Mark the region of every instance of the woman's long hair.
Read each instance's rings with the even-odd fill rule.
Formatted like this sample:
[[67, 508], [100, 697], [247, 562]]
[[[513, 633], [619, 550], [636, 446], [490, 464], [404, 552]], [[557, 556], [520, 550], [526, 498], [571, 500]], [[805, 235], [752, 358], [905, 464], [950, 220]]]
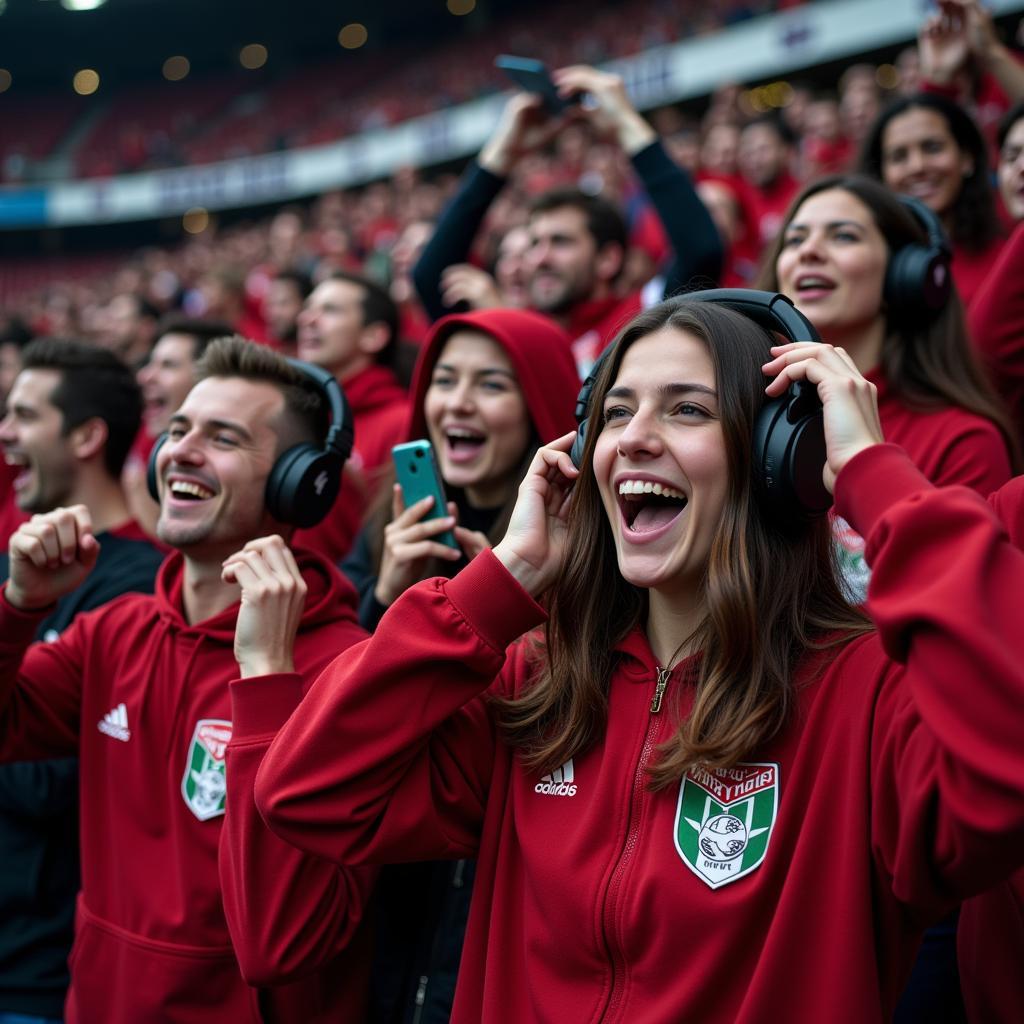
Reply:
[[769, 334], [744, 316], [716, 304], [689, 301], [684, 296], [661, 303], [638, 315], [622, 332], [594, 387], [582, 470], [573, 492], [564, 560], [550, 598], [543, 657], [537, 680], [519, 698], [495, 701], [504, 735], [532, 768], [548, 772], [591, 746], [604, 732], [617, 643], [645, 619], [647, 592], [627, 582], [619, 572], [611, 531], [592, 469], [594, 444], [602, 429], [604, 397], [615, 378], [625, 350], [637, 340], [665, 328], [689, 332], [706, 343], [714, 366], [729, 478], [726, 505], [714, 537], [702, 585], [708, 615], [692, 640], [701, 654], [693, 709], [661, 751], [650, 775], [653, 788], [663, 788], [697, 765], [718, 768], [732, 766], [771, 739], [784, 725], [791, 705], [796, 665], [807, 650], [837, 644], [870, 627], [865, 617], [847, 602], [838, 583], [828, 520], [778, 524], [760, 512], [751, 465], [754, 420], [765, 399], [762, 367], [774, 342]]
[[942, 116], [960, 151], [972, 157], [973, 170], [963, 178], [961, 188], [949, 212], [952, 241], [968, 250], [979, 251], [984, 249], [1003, 233], [997, 213], [994, 191], [991, 184], [988, 151], [985, 141], [971, 117], [954, 101], [938, 94], [922, 93], [896, 100], [881, 113], [872, 126], [863, 144], [860, 157], [860, 171], [880, 182], [884, 182], [882, 146], [885, 130], [892, 119], [914, 109], [928, 110]]
[[[969, 341], [961, 301], [954, 288], [946, 305], [935, 317], [888, 317], [880, 362], [886, 384], [907, 406], [923, 412], [943, 407], [959, 407], [992, 421], [1002, 433], [1015, 471], [1021, 471], [1020, 449], [1008, 414], [976, 359]], [[817, 180], [803, 189], [790, 205], [776, 240], [764, 256], [756, 287], [772, 291], [778, 290], [777, 262], [785, 240], [785, 232], [803, 202], [815, 194], [838, 188], [851, 194], [868, 208], [891, 254], [911, 243], [927, 244], [927, 231], [891, 191], [879, 182], [861, 175], [834, 175]]]

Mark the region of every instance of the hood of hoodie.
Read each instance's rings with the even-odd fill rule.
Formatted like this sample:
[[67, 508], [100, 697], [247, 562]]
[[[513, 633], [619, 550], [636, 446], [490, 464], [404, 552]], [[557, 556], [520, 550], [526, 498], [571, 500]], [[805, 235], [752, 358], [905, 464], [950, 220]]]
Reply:
[[[347, 620], [357, 625], [357, 595], [349, 581], [325, 559], [313, 552], [295, 549], [294, 553], [308, 592], [298, 632], [329, 622]], [[183, 633], [191, 632], [219, 644], [233, 645], [239, 602], [234, 603], [209, 619], [191, 625], [185, 618], [183, 606], [184, 558], [181, 552], [175, 551], [162, 563], [156, 579], [155, 594], [161, 620], [165, 625]]]
[[423, 409], [425, 396], [435, 364], [447, 339], [458, 330], [469, 330], [483, 333], [494, 339], [507, 353], [514, 368], [531, 420], [542, 443], [547, 443], [575, 428], [574, 410], [580, 384], [571, 350], [571, 338], [556, 323], [539, 313], [512, 309], [488, 309], [444, 317], [435, 323], [423, 344], [413, 375], [408, 440], [428, 437]]

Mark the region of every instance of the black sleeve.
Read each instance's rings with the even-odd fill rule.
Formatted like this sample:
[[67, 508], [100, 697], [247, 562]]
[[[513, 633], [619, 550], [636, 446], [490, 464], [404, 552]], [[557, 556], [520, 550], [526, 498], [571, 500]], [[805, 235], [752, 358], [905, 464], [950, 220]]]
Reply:
[[443, 212], [430, 239], [413, 269], [412, 280], [421, 301], [430, 319], [435, 320], [453, 311], [442, 304], [440, 289], [441, 275], [447, 267], [467, 260], [475, 236], [491, 203], [504, 186], [506, 180], [486, 170], [473, 161], [463, 175], [458, 190]]
[[659, 139], [632, 156], [633, 166], [664, 227], [673, 252], [674, 260], [666, 275], [664, 294], [667, 298], [696, 279], [704, 288], [717, 286], [722, 269], [723, 249], [719, 234], [706, 208], [697, 194], [687, 173], [670, 158]]
[[41, 820], [65, 815], [78, 804], [78, 758], [62, 758], [51, 760], [13, 763], [0, 765], [0, 815], [24, 819]]
[[341, 571], [355, 587], [359, 596], [358, 614], [360, 625], [369, 632], [373, 632], [387, 608], [376, 599], [374, 592], [378, 575], [378, 567], [373, 559], [368, 530], [364, 527], [357, 536], [350, 552], [339, 565]]

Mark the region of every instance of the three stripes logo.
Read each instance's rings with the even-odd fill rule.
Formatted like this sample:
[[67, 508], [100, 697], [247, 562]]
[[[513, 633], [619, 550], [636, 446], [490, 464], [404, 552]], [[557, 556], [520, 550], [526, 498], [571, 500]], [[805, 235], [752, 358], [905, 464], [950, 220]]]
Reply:
[[131, 736], [131, 732], [128, 726], [126, 705], [122, 702], [106, 714], [98, 723], [98, 729], [103, 733], [122, 742], [127, 742]]
[[543, 777], [534, 787], [536, 793], [546, 795], [571, 797], [576, 795], [577, 787], [574, 781], [574, 770], [573, 761], [571, 758], [558, 769]]

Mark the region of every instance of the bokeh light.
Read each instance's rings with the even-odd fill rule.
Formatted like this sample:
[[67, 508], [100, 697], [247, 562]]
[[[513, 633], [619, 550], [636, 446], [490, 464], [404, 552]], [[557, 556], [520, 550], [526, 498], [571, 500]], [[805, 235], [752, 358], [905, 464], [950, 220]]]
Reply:
[[239, 60], [242, 66], [247, 69], [254, 70], [264, 66], [268, 58], [268, 52], [265, 46], [254, 42], [243, 47], [239, 55]]
[[879, 86], [887, 91], [896, 88], [900, 83], [900, 72], [893, 64], [881, 64], [876, 71], [876, 81]]
[[367, 42], [368, 36], [368, 32], [365, 26], [360, 23], [351, 23], [344, 26], [339, 32], [338, 37], [338, 41], [341, 46], [346, 49], [357, 49], [363, 46]]
[[163, 77], [169, 81], [179, 81], [185, 78], [190, 72], [190, 63], [186, 57], [178, 55], [167, 58], [164, 63], [162, 69]]
[[447, 9], [452, 15], [459, 16], [467, 15], [475, 9], [476, 5], [476, 0], [447, 0]]
[[210, 217], [208, 212], [205, 208], [199, 207], [194, 207], [185, 212], [182, 219], [182, 225], [185, 231], [190, 234], [200, 234], [208, 228], [210, 224]]
[[74, 75], [73, 82], [73, 87], [75, 92], [80, 95], [90, 95], [96, 92], [100, 84], [100, 76], [94, 69], [81, 69]]
[[12, 83], [12, 74], [6, 69], [0, 69], [0, 93], [5, 92], [9, 89]]

